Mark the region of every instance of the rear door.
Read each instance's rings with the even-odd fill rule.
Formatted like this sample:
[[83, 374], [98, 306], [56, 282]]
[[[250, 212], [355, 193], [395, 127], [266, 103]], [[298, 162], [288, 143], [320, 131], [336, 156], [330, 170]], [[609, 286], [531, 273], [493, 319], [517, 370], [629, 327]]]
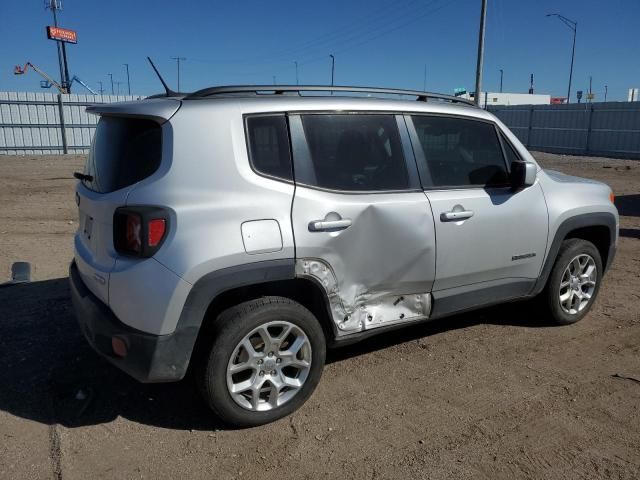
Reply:
[[425, 193], [433, 209], [438, 250], [434, 288], [434, 315], [442, 314], [526, 295], [531, 289], [539, 274], [547, 242], [548, 222], [546, 204], [539, 183], [518, 191], [512, 191], [509, 184], [509, 162], [517, 159], [515, 153], [492, 122], [460, 117], [428, 115], [413, 115], [407, 118]]
[[429, 205], [420, 187], [415, 163], [403, 118], [392, 114], [380, 113], [311, 113], [289, 116], [293, 152], [296, 187], [292, 212], [298, 274], [313, 277], [328, 291], [338, 335], [423, 318], [429, 315], [431, 290], [435, 273], [435, 240], [433, 219]]
[[161, 126], [153, 120], [104, 116], [99, 121], [84, 171], [89, 178], [78, 183], [76, 193], [79, 215], [79, 227], [74, 239], [76, 264], [88, 288], [105, 303], [108, 303], [108, 293], [109, 275], [115, 264], [116, 254], [113, 243], [113, 218], [115, 209], [125, 205], [128, 193], [135, 184], [155, 172], [160, 165], [161, 157]]

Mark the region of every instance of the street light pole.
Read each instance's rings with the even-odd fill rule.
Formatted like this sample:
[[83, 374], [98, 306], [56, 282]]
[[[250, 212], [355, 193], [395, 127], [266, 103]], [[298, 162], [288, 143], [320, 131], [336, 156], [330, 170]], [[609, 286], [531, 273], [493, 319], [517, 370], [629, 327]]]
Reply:
[[480, 106], [480, 102], [482, 83], [482, 76], [483, 64], [484, 48], [485, 30], [486, 14], [487, 0], [482, 0], [481, 6], [480, 23], [478, 42], [477, 67], [476, 68], [476, 79], [474, 101], [476, 106]]
[[129, 64], [125, 64], [127, 63], [123, 64], [126, 68], [127, 81], [128, 91], [128, 95], [131, 95], [130, 81], [129, 68]]
[[551, 14], [546, 14], [547, 17], [555, 16], [572, 30], [573, 32], [572, 52], [571, 59], [570, 71], [567, 98], [567, 103], [570, 103], [570, 99], [572, 80], [573, 69], [574, 63], [575, 49], [577, 29], [577, 22], [573, 21], [562, 15], [555, 13]]
[[298, 70], [298, 62], [296, 61], [294, 61], [295, 66], [296, 80], [296, 85], [299, 85]]
[[426, 62], [424, 66], [423, 79], [423, 91], [427, 92], [426, 91], [426, 85], [427, 71], [427, 67]]
[[111, 94], [114, 95], [114, 88], [113, 75], [112, 73], [108, 73], [109, 78], [110, 76], [111, 86]]
[[328, 55], [330, 56], [332, 61], [331, 76], [331, 86], [334, 86], [334, 80], [335, 62], [335, 58], [333, 54]]
[[608, 87], [606, 84], [604, 87], [605, 91], [604, 96], [604, 102], [606, 102], [607, 101]]
[[503, 91], [503, 69], [500, 69], [500, 93], [504, 92]]

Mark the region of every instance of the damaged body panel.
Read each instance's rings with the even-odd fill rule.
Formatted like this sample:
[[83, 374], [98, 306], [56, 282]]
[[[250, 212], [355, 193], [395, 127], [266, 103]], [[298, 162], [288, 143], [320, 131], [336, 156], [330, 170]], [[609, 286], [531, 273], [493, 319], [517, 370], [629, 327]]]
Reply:
[[326, 292], [337, 337], [348, 334], [394, 324], [422, 320], [428, 318], [431, 310], [431, 293], [393, 294], [388, 292], [364, 293], [353, 299], [346, 305], [341, 292], [335, 275], [329, 264], [320, 259], [304, 258], [296, 261], [296, 276], [310, 278], [320, 283]]
[[427, 318], [431, 308], [431, 291], [435, 277], [435, 237], [433, 220], [429, 204], [423, 192], [375, 193], [364, 196], [330, 192], [297, 186], [292, 215], [297, 248], [296, 275], [313, 279], [322, 285], [327, 293], [337, 336], [404, 322], [410, 322]]

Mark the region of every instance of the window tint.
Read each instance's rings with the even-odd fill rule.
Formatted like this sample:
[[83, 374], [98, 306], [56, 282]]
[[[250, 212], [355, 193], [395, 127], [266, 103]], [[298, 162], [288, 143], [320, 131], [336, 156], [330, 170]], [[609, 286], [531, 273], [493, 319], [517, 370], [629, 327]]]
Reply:
[[329, 189], [349, 191], [375, 191], [408, 189], [409, 180], [396, 121], [394, 115], [345, 115], [302, 115], [302, 121], [313, 167], [308, 176], [316, 178], [297, 178], [300, 182]]
[[485, 122], [457, 118], [432, 116], [413, 116], [413, 121], [426, 158], [427, 168], [431, 178], [431, 186], [437, 187], [454, 186], [502, 186], [508, 184], [508, 175], [500, 143], [494, 126]]
[[513, 147], [509, 141], [503, 136], [501, 134], [502, 141], [504, 148], [506, 156], [507, 164], [511, 165], [512, 162], [521, 160], [519, 156], [515, 151]]
[[161, 157], [161, 127], [156, 123], [149, 120], [108, 117], [104, 116], [99, 120], [93, 140], [85, 169], [85, 174], [92, 176], [93, 180], [83, 180], [84, 185], [88, 188], [101, 193], [107, 193], [120, 189], [138, 182], [154, 173], [160, 165]]
[[256, 116], [248, 117], [246, 122], [249, 141], [249, 154], [252, 165], [260, 173], [288, 180], [292, 180], [291, 158], [286, 119], [284, 115], [270, 115], [268, 116]]

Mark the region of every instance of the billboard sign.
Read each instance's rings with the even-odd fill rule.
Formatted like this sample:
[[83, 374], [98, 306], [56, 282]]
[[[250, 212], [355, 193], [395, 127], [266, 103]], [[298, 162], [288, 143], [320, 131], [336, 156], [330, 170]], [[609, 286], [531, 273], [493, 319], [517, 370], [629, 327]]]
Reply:
[[46, 26], [47, 34], [47, 38], [53, 40], [59, 41], [76, 44], [77, 42], [77, 32], [73, 30], [52, 26]]

